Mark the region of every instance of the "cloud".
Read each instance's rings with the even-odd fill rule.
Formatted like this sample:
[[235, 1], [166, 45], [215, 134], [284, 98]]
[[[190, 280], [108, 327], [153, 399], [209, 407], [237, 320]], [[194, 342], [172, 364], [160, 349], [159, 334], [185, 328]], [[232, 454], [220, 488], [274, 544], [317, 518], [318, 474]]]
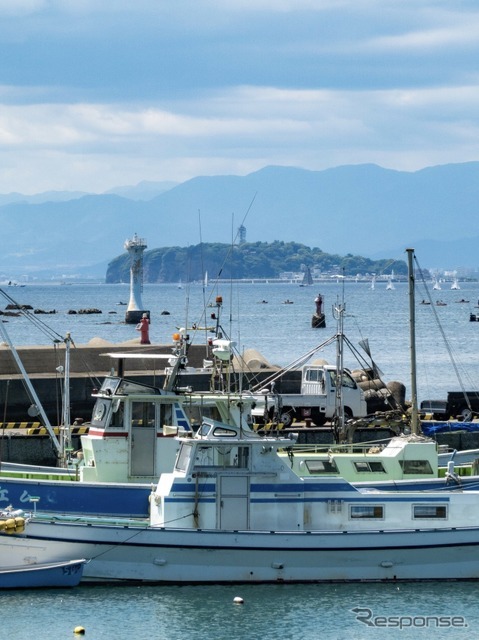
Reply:
[[145, 179], [179, 180], [206, 173], [247, 173], [267, 164], [293, 164], [313, 169], [358, 162], [375, 162], [389, 167], [413, 170], [429, 164], [477, 159], [478, 97], [479, 12], [472, 0], [437, 2], [433, 0], [199, 0], [178, 0], [174, 2], [115, 0], [0, 0], [0, 12], [5, 26], [0, 35], [0, 53], [3, 63], [0, 78], [0, 157], [4, 170], [0, 177], [0, 192], [14, 189], [25, 192], [61, 188], [100, 190]]
[[267, 164], [295, 165], [313, 169], [362, 162], [375, 162], [392, 168], [414, 170], [430, 164], [476, 159], [479, 130], [478, 118], [464, 113], [465, 102], [475, 114], [479, 105], [479, 86], [397, 90], [289, 90], [272, 87], [245, 86], [203, 94], [195, 100], [182, 100], [173, 105], [135, 106], [124, 104], [41, 104], [0, 107], [0, 142], [3, 148], [3, 187], [23, 191], [27, 174], [31, 180], [37, 166], [36, 190], [71, 187], [101, 191], [118, 184], [143, 180], [187, 179], [199, 174], [236, 172], [247, 173]]

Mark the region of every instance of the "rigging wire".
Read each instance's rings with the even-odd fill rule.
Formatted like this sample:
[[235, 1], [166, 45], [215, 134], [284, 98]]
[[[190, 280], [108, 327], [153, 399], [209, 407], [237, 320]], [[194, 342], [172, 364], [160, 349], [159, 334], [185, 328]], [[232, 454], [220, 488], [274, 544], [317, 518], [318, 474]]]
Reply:
[[[55, 361], [59, 366], [60, 360], [58, 349], [58, 345], [64, 343], [67, 339], [48, 325], [37, 316], [37, 314], [33, 313], [23, 305], [14, 300], [10, 295], [0, 288], [0, 294], [8, 301], [9, 305], [17, 311], [43, 334], [52, 341], [55, 354]], [[99, 378], [95, 376], [89, 364], [78, 349], [77, 354], [89, 376], [89, 379], [94, 381], [96, 385], [100, 384]], [[76, 345], [70, 336], [69, 338], [71, 345], [76, 349]]]
[[440, 321], [438, 313], [432, 300], [431, 294], [424, 277], [424, 272], [420, 266], [416, 256], [414, 254], [414, 259], [423, 285], [433, 313], [433, 315], [443, 340], [459, 385], [462, 393], [463, 393], [465, 401], [470, 411], [472, 411], [471, 404], [463, 382], [462, 377], [455, 359], [452, 348], [447, 338], [444, 330]]
[[46, 324], [46, 323], [39, 319], [37, 315], [30, 312], [31, 311], [18, 303], [8, 294], [2, 289], [0, 289], [0, 294], [8, 301], [12, 308], [13, 308], [26, 318], [34, 325], [45, 335], [51, 339], [55, 343], [64, 342], [64, 337]]
[[[206, 311], [208, 307], [213, 307], [212, 300], [214, 295], [218, 290], [218, 285], [222, 275], [224, 267], [231, 256], [234, 249], [235, 243], [240, 232], [239, 227], [233, 238], [231, 245], [222, 262], [217, 275], [214, 280], [210, 291], [208, 293], [205, 281], [205, 276], [202, 233], [201, 220], [201, 214], [198, 210], [199, 222], [200, 246], [200, 255], [201, 271], [203, 275], [203, 309], [200, 315], [198, 322], [194, 323], [193, 327], [200, 327], [207, 324]], [[243, 226], [252, 208], [257, 195], [256, 191], [242, 219], [240, 226]], [[193, 331], [195, 335], [197, 330], [193, 328]], [[232, 323], [232, 315], [230, 321]]]

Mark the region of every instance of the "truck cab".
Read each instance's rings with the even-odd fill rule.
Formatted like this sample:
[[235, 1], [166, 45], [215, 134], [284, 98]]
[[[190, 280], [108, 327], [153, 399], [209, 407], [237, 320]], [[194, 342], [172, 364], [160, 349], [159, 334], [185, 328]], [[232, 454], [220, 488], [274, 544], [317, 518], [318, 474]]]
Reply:
[[341, 383], [341, 396], [346, 420], [353, 417], [363, 417], [367, 415], [367, 406], [363, 391], [358, 386], [348, 370], [344, 369], [339, 376], [335, 365], [308, 365], [302, 366], [301, 385], [300, 393], [293, 393], [279, 394], [272, 390], [263, 389], [261, 394], [256, 395], [257, 405], [253, 412], [254, 419], [263, 417], [265, 421], [275, 418], [286, 427], [290, 427], [294, 420], [305, 420], [319, 426], [335, 416], [336, 408], [337, 383]]

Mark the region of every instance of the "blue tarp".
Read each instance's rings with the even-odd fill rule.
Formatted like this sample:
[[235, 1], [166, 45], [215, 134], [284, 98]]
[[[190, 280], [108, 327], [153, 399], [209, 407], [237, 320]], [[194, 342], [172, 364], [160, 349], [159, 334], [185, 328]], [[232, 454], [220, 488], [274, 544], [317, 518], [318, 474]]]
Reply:
[[441, 422], [437, 421], [432, 422], [426, 421], [421, 421], [421, 428], [424, 435], [429, 436], [438, 433], [463, 431], [470, 432], [479, 432], [479, 422], [470, 422], [448, 421]]

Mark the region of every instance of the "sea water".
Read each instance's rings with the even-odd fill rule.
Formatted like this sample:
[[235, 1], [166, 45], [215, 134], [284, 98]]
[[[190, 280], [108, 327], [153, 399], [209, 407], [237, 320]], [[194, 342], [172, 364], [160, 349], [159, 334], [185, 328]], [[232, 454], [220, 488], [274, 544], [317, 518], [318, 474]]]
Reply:
[[[346, 584], [155, 586], [80, 586], [70, 590], [11, 591], [0, 594], [2, 617], [2, 638], [57, 640], [72, 638], [75, 627], [84, 627], [87, 640], [204, 640], [340, 640], [432, 638], [473, 638], [478, 636], [479, 614], [478, 606], [479, 584], [474, 582]], [[236, 597], [242, 598], [243, 604], [234, 604]]]
[[[467, 638], [479, 635], [479, 583], [471, 582], [293, 585], [180, 586], [82, 586], [69, 590], [14, 591], [1, 593], [2, 638], [49, 640], [72, 638], [75, 627], [84, 626], [88, 640], [108, 639], [123, 640], [270, 639], [312, 640], [380, 638]], [[335, 281], [304, 287], [292, 284], [225, 284], [218, 286], [144, 285], [143, 306], [151, 312], [152, 322], [150, 332], [152, 343], [171, 344], [172, 334], [180, 327], [215, 325], [211, 313], [217, 313], [216, 296], [222, 296], [221, 324], [224, 332], [237, 342], [238, 350], [254, 348], [273, 364], [287, 365], [309, 350], [320, 347], [315, 356], [335, 363], [335, 346], [319, 346], [337, 332], [338, 305], [345, 305], [344, 335], [360, 353], [359, 341], [368, 338], [373, 359], [384, 373], [385, 380], [401, 380], [409, 389], [410, 367], [409, 293], [406, 283], [395, 283], [395, 290], [386, 290], [386, 283], [377, 283], [374, 291], [367, 282], [345, 283]], [[13, 345], [52, 344], [52, 334], [60, 339], [70, 332], [75, 344], [85, 344], [95, 337], [117, 344], [139, 338], [134, 326], [123, 322], [130, 289], [124, 285], [33, 285], [3, 288], [18, 304], [30, 304], [34, 309], [55, 310], [55, 315], [35, 315], [37, 327], [24, 318], [2, 317]], [[458, 290], [433, 291], [432, 305], [416, 304], [416, 331], [419, 398], [443, 398], [448, 390], [460, 390], [456, 369], [465, 387], [477, 390], [479, 378], [479, 323], [469, 322], [469, 312], [476, 312], [479, 285], [470, 282]], [[324, 296], [327, 328], [311, 329], [314, 299], [319, 292]], [[97, 308], [103, 313], [88, 315], [68, 314], [69, 310]], [[210, 332], [189, 330], [194, 343], [201, 343]], [[351, 352], [345, 348], [345, 365], [353, 369], [359, 366]], [[415, 300], [419, 303], [427, 294], [418, 290]], [[243, 597], [244, 605], [233, 604], [235, 596]], [[436, 308], [437, 298], [448, 304]]]

